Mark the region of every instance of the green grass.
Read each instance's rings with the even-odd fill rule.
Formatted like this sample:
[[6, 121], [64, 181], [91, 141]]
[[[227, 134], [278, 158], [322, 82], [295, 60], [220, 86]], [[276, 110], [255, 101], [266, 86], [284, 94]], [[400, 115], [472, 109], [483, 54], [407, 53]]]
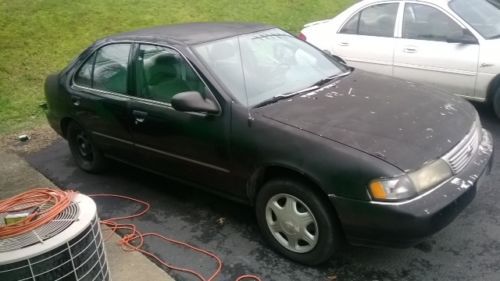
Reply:
[[227, 0], [186, 0], [182, 1], [166, 0], [87, 0], [83, 1], [63, 0], [0, 0], [0, 134], [35, 126], [44, 121], [43, 112], [39, 105], [44, 102], [43, 91], [43, 81], [47, 75], [62, 68], [92, 42], [101, 37], [115, 33], [145, 27], [175, 23], [198, 21], [241, 21], [260, 22], [274, 24], [294, 33], [298, 32], [305, 23], [332, 17], [354, 0], [255, 0], [251, 1]]

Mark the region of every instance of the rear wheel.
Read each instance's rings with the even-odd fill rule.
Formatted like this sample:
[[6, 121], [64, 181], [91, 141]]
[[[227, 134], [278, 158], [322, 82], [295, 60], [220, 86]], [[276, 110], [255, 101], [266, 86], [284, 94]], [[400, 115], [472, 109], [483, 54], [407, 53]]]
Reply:
[[91, 139], [85, 130], [81, 126], [74, 122], [72, 122], [68, 125], [67, 134], [67, 138], [71, 152], [75, 161], [79, 168], [87, 172], [94, 173], [101, 172], [106, 167], [105, 159], [102, 153], [93, 143]]
[[495, 113], [498, 118], [500, 118], [500, 86], [498, 86], [494, 94], [492, 102]]
[[340, 238], [338, 225], [331, 209], [326, 201], [305, 184], [300, 181], [285, 179], [276, 179], [266, 183], [257, 196], [256, 207], [257, 220], [264, 237], [277, 252], [294, 261], [308, 265], [316, 265], [327, 261], [338, 249]]

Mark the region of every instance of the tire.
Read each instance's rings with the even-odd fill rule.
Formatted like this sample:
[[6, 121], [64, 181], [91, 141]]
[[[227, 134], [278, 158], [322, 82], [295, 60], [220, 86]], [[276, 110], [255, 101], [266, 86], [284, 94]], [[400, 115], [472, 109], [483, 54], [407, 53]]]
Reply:
[[[338, 251], [341, 239], [339, 224], [332, 208], [325, 199], [317, 194], [305, 184], [300, 181], [291, 179], [276, 179], [267, 182], [258, 193], [255, 207], [258, 225], [265, 239], [275, 251], [296, 262], [307, 265], [316, 265], [326, 262]], [[288, 209], [288, 207], [293, 205], [297, 207]]]
[[101, 172], [105, 169], [106, 165], [106, 160], [103, 155], [101, 151], [95, 146], [88, 134], [81, 126], [74, 122], [70, 122], [68, 126], [67, 133], [67, 138], [70, 149], [73, 157], [78, 167], [83, 170], [90, 173], [97, 173]]
[[493, 108], [495, 113], [498, 119], [499, 117], [500, 119], [500, 85], [496, 90], [493, 97], [492, 102]]

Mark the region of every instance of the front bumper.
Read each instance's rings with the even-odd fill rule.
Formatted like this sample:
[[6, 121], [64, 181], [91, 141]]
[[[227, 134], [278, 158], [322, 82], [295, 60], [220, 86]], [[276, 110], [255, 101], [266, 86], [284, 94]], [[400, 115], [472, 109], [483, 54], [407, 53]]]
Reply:
[[372, 202], [354, 200], [332, 196], [329, 196], [337, 211], [348, 241], [352, 244], [389, 246], [396, 247], [407, 247], [416, 244], [426, 237], [437, 232], [449, 224], [474, 198], [483, 176], [491, 171], [493, 150], [493, 143], [491, 134], [483, 128], [481, 144], [477, 153], [463, 171], [428, 192], [408, 201], [394, 203]]

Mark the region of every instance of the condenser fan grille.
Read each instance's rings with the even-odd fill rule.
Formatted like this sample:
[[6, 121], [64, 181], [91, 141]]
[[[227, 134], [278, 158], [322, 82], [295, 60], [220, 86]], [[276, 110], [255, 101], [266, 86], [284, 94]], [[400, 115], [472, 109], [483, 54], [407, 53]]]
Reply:
[[103, 281], [110, 280], [104, 249], [103, 242], [98, 220], [93, 219], [90, 226], [73, 239], [61, 246], [48, 252], [32, 258], [18, 262], [5, 265], [0, 265], [0, 280], [5, 281], [54, 281], [58, 280], [63, 281]]
[[[79, 213], [79, 205], [73, 202], [52, 221], [34, 230], [24, 234], [22, 234], [12, 238], [0, 239], [0, 253], [16, 250], [39, 243], [40, 243], [57, 235], [69, 227], [74, 221], [78, 219]], [[2, 213], [0, 216], [0, 226], [4, 226], [4, 217], [8, 214]], [[40, 207], [41, 211], [42, 211], [53, 206], [46, 204]]]

